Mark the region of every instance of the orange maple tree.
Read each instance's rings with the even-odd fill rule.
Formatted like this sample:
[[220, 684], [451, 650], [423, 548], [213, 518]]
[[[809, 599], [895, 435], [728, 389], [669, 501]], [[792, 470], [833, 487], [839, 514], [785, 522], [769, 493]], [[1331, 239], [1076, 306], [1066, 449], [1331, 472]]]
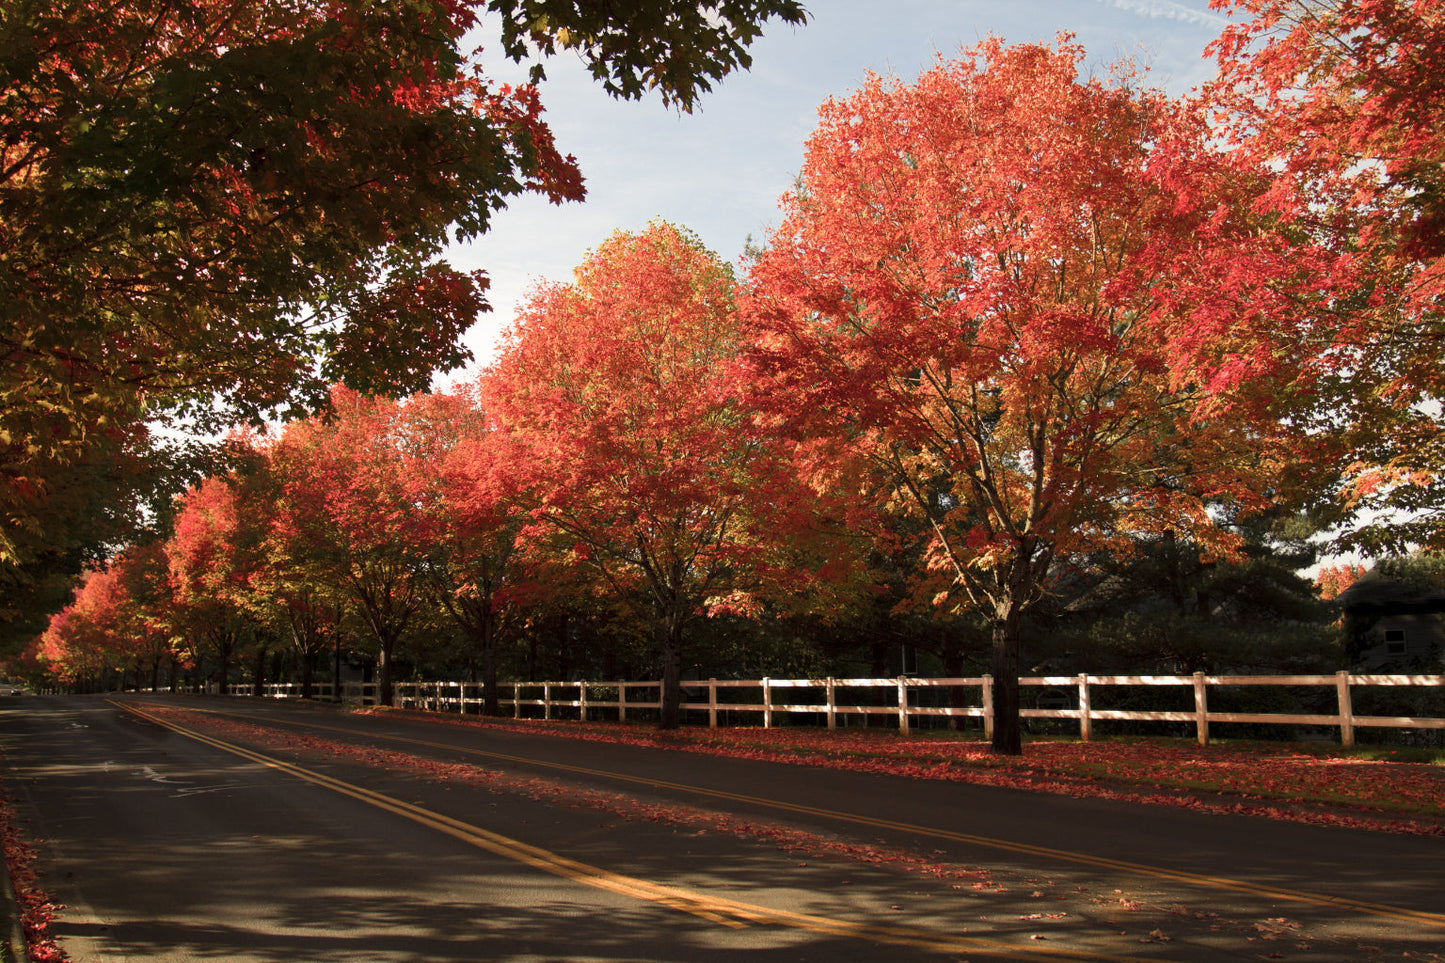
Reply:
[[[644, 4], [589, 0], [418, 0], [414, 2], [243, 0], [13, 0], [0, 13], [0, 285], [0, 505], [13, 522], [0, 532], [0, 578], [50, 565], [55, 542], [75, 539], [68, 497], [49, 494], [92, 485], [91, 498], [111, 494], [92, 480], [96, 465], [117, 458], [106, 436], [182, 409], [203, 433], [274, 411], [314, 410], [335, 380], [369, 393], [397, 395], [426, 389], [434, 375], [471, 359], [460, 337], [486, 307], [484, 273], [458, 271], [442, 258], [447, 244], [486, 232], [496, 211], [524, 193], [558, 202], [583, 198], [582, 172], [554, 141], [537, 88], [546, 61], [561, 52], [579, 59], [610, 94], [627, 99], [652, 92], [688, 111], [715, 82], [750, 63], [748, 50], [771, 18], [798, 25], [806, 19], [800, 0], [657, 0]], [[508, 60], [531, 66], [531, 84], [488, 81], [489, 65]], [[106, 513], [133, 507], [114, 498]]]
[[1327, 601], [1335, 599], [1354, 584], [1367, 570], [1365, 566], [1357, 563], [1339, 563], [1321, 567], [1315, 576], [1315, 584], [1321, 598]]
[[[1240, 312], [1239, 291], [1222, 290], [1190, 258], [1203, 244], [1237, 244], [1241, 257], [1267, 260], [1287, 253], [1263, 243], [1249, 252], [1250, 227], [1227, 192], [1245, 179], [1209, 149], [1199, 113], [1118, 75], [1112, 82], [1077, 77], [1083, 51], [1065, 38], [1055, 47], [986, 41], [907, 84], [875, 76], [852, 97], [825, 104], [796, 189], [782, 200], [786, 218], [754, 263], [746, 311], [757, 328], [753, 378], [763, 398], [820, 468], [855, 462], [861, 480], [874, 479], [887, 509], [912, 515], [931, 533], [925, 585], [936, 604], [976, 608], [993, 623], [994, 749], [1017, 754], [1019, 617], [1042, 596], [1054, 563], [1076, 553], [1131, 550], [1137, 532], [1178, 531], [1218, 554], [1231, 551], [1235, 537], [1214, 522], [1211, 505], [1256, 506], [1258, 485], [1273, 472], [1271, 423], [1244, 418], [1257, 410], [1246, 387], [1272, 369], [1271, 355], [1217, 354], [1208, 383], [1175, 363], [1178, 340], [1217, 322], [1266, 326], [1268, 302]], [[1200, 417], [1202, 403], [1227, 385], [1232, 417]]]
[[531, 500], [532, 525], [521, 534], [534, 540], [554, 539], [650, 627], [662, 672], [661, 725], [667, 729], [679, 725], [681, 669], [687, 623], [711, 612], [753, 605], [763, 588], [764, 573], [777, 578], [770, 542], [773, 508], [797, 504], [788, 487], [793, 477], [772, 440], [757, 429], [727, 374], [742, 347], [731, 271], [689, 234], [662, 222], [637, 234], [615, 233], [577, 269], [573, 283], [541, 285], [521, 311], [497, 360], [482, 376], [482, 398], [502, 434], [503, 458]]
[[499, 645], [508, 632], [523, 619], [523, 602], [534, 601], [545, 594], [537, 558], [530, 556], [517, 538], [528, 517], [509, 466], [473, 389], [460, 389], [415, 396], [401, 405], [397, 416], [404, 442], [398, 454], [401, 479], [409, 486], [416, 511], [427, 518], [438, 543], [434, 544], [426, 581], [428, 592], [467, 639], [466, 655], [474, 673], [479, 667], [484, 715], [499, 715], [497, 660]]
[[153, 543], [134, 547], [112, 558], [105, 566], [87, 571], [78, 582], [71, 602], [51, 618], [45, 632], [32, 643], [31, 652], [44, 671], [62, 683], [82, 690], [94, 685], [107, 686], [106, 673], [134, 669], [137, 689], [142, 683], [142, 668], [150, 667], [152, 688], [156, 685], [160, 662], [171, 655], [171, 595], [166, 575], [167, 559], [162, 545]]
[[338, 385], [331, 393], [332, 419], [313, 418], [289, 424], [279, 437], [261, 447], [277, 484], [276, 535], [307, 571], [308, 585], [328, 584], [337, 588], [368, 628], [377, 647], [378, 696], [383, 705], [393, 704], [392, 672], [395, 649], [415, 623], [426, 604], [426, 571], [439, 540], [431, 518], [418, 510], [401, 464], [406, 435], [394, 401], [366, 397]]
[[258, 582], [269, 561], [265, 556], [258, 516], [244, 505], [229, 478], [207, 477], [184, 493], [179, 502], [172, 535], [165, 545], [172, 591], [175, 598], [179, 629], [196, 661], [213, 654], [220, 691], [224, 694], [229, 683], [232, 660], [243, 646], [259, 641], [261, 625], [270, 601], [260, 594]]

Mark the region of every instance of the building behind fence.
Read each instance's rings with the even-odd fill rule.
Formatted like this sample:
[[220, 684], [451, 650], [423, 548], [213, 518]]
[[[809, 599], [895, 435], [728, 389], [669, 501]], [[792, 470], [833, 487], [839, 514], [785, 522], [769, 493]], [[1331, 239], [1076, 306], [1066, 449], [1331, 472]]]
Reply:
[[[1042, 689], [1035, 707], [1021, 709], [1024, 720], [1069, 720], [1085, 742], [1092, 738], [1098, 721], [1170, 722], [1192, 729], [1200, 745], [1207, 744], [1212, 724], [1244, 723], [1337, 728], [1342, 746], [1354, 746], [1356, 729], [1371, 727], [1417, 730], [1445, 730], [1439, 698], [1445, 675], [1359, 675], [1342, 672], [1331, 675], [1293, 676], [1100, 676], [1085, 675], [1020, 678], [1021, 687]], [[980, 719], [986, 736], [991, 737], [994, 720], [991, 676], [967, 678], [684, 680], [683, 712], [693, 720], [705, 714], [709, 727], [757, 723], [769, 728], [785, 720], [834, 728], [868, 717], [885, 717], [905, 733], [926, 718]], [[627, 719], [660, 707], [660, 682], [519, 682], [500, 685], [499, 702], [516, 718]], [[400, 682], [395, 684], [394, 703], [400, 707], [466, 713], [481, 712], [482, 685], [470, 682]], [[1271, 687], [1314, 691], [1320, 712], [1217, 711], [1210, 708], [1210, 694], [1234, 693], [1245, 687]], [[1404, 687], [1431, 696], [1432, 710], [1411, 716], [1356, 714], [1357, 696], [1369, 698], [1382, 689], [1398, 692]], [[1174, 690], [1180, 706], [1174, 709], [1114, 709], [1098, 707], [1099, 696], [1120, 690]], [[379, 686], [351, 681], [342, 685], [343, 701], [375, 705]], [[266, 697], [298, 697], [301, 688], [293, 683], [264, 686]], [[313, 685], [316, 698], [336, 699], [332, 684]], [[230, 685], [231, 695], [252, 695], [252, 685]]]

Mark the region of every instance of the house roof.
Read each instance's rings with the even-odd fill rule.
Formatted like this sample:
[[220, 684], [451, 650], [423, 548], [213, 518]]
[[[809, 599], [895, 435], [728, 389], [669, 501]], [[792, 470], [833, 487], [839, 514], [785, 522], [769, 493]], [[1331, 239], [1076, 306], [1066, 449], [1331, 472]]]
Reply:
[[1445, 586], [1421, 579], [1395, 576], [1383, 573], [1378, 568], [1365, 573], [1337, 597], [1336, 601], [1348, 612], [1445, 612]]

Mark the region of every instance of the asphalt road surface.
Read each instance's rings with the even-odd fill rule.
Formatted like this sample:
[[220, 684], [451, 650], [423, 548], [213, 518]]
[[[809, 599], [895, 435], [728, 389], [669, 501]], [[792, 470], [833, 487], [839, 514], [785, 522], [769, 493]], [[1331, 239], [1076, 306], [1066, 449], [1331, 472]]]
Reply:
[[64, 907], [53, 931], [71, 960], [413, 961], [1030, 960], [1445, 960], [1445, 841], [749, 760], [391, 716], [357, 715], [326, 708], [211, 697], [0, 697], [0, 780], [38, 842], [43, 886]]

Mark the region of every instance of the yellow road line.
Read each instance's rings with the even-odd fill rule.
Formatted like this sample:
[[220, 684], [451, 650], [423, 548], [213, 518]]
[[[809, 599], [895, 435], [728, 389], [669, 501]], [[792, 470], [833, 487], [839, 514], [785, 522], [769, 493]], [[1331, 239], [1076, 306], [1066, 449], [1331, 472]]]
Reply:
[[1018, 960], [1033, 960], [1042, 957], [1108, 963], [1163, 963], [1135, 956], [1014, 945], [980, 937], [955, 936], [917, 928], [861, 923], [766, 907], [686, 889], [661, 885], [579, 862], [404, 801], [305, 768], [214, 737], [148, 712], [136, 705], [112, 701], [112, 705], [145, 720], [212, 747], [388, 811], [495, 854], [563, 878], [620, 895], [657, 903], [723, 925], [741, 929], [750, 923], [784, 926], [819, 934], [862, 939], [884, 944], [914, 947], [950, 953], [972, 953]]
[[[1445, 927], [1445, 914], [1416, 910], [1258, 884], [1247, 881], [1167, 869], [1127, 861], [907, 823], [662, 780], [545, 761], [462, 746], [319, 724], [267, 719], [267, 723], [360, 736], [373, 736], [391, 741], [522, 764], [685, 793], [875, 828], [902, 832], [1021, 854], [1139, 875], [1186, 884], [1332, 908], [1435, 927]], [[255, 723], [255, 718], [242, 714], [228, 714]]]

